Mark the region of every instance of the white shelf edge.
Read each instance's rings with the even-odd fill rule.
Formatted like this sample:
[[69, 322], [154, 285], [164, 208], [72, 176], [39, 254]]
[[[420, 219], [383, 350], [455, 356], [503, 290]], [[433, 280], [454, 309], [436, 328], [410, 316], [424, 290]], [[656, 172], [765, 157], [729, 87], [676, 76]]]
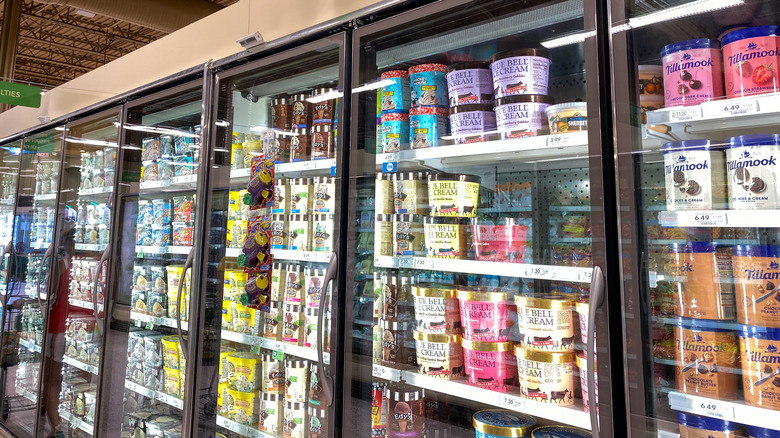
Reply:
[[[248, 335], [231, 331], [222, 330], [221, 335], [222, 339], [231, 341], [247, 345], [257, 345], [271, 350], [278, 351], [301, 358], [312, 361], [317, 361], [317, 351], [312, 348], [290, 344], [253, 335]], [[329, 353], [323, 352], [323, 359], [325, 363], [329, 363]]]
[[148, 246], [136, 245], [135, 250], [136, 254], [157, 254], [161, 255], [166, 254], [181, 254], [185, 255], [189, 254], [193, 247], [189, 246], [174, 246], [172, 245], [159, 247], [155, 246]]
[[739, 423], [759, 427], [773, 429], [777, 429], [777, 411], [758, 407], [748, 406], [740, 402], [736, 402], [724, 401], [686, 394], [675, 391], [669, 391], [669, 402], [672, 409], [710, 417], [717, 418], [728, 421], [735, 421]]
[[94, 305], [92, 302], [80, 300], [72, 299], [70, 299], [69, 302], [70, 305], [85, 309], [94, 310]]
[[780, 224], [777, 219], [780, 211], [776, 210], [705, 210], [687, 211], [683, 210], [677, 211], [668, 210], [659, 212], [659, 221], [662, 227], [692, 227], [701, 228], [724, 227], [747, 228], [761, 227], [762, 228], [780, 228]]
[[238, 423], [220, 415], [217, 415], [216, 424], [220, 427], [224, 428], [233, 432], [249, 438], [278, 438], [276, 437], [265, 433], [257, 429]]
[[75, 244], [75, 249], [77, 250], [90, 251], [100, 252], [105, 251], [108, 245], [106, 244]]
[[20, 339], [19, 342], [20, 346], [24, 347], [28, 350], [32, 352], [41, 352], [41, 347], [31, 340]]
[[421, 257], [396, 256], [375, 256], [374, 261], [374, 267], [397, 268], [407, 268], [490, 275], [523, 278], [590, 283], [593, 271], [589, 268], [584, 268], [561, 266], [512, 263], [451, 259], [445, 259]]
[[71, 424], [72, 427], [79, 429], [89, 434], [93, 436], [94, 430], [93, 426], [87, 423], [80, 419], [74, 417], [71, 413], [66, 410], [58, 410], [61, 417]]
[[[172, 318], [162, 317], [157, 317], [140, 313], [138, 312], [131, 311], [131, 319], [138, 321], [144, 322], [151, 323], [155, 325], [163, 326], [173, 328], [177, 328], [176, 319]], [[188, 329], [188, 321], [181, 321], [182, 330], [187, 331]]]
[[394, 369], [377, 365], [373, 365], [372, 372], [375, 377], [396, 381], [395, 377], [413, 386], [472, 400], [483, 404], [511, 410], [581, 428], [591, 430], [590, 415], [579, 407], [553, 407], [549, 404], [526, 399], [514, 394], [497, 392], [468, 385], [465, 379], [457, 380], [448, 380], [422, 375], [414, 371]]
[[322, 159], [320, 160], [313, 160], [296, 162], [275, 164], [275, 170], [276, 174], [311, 172], [328, 170], [330, 173], [331, 168], [336, 165], [336, 159]]
[[331, 252], [304, 251], [272, 249], [271, 252], [275, 259], [290, 260], [311, 262], [324, 263], [328, 263], [332, 256]]
[[93, 365], [87, 364], [77, 359], [67, 356], [63, 356], [63, 362], [64, 362], [83, 371], [87, 372], [94, 375], [98, 375], [98, 368]]
[[242, 253], [242, 249], [240, 248], [226, 248], [225, 252], [225, 256], [227, 257], [236, 258]]

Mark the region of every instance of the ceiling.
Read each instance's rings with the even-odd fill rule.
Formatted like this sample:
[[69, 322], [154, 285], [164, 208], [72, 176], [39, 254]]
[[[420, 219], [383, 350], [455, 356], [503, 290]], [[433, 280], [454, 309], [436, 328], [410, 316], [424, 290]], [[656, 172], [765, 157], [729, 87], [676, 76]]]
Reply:
[[[185, 25], [219, 9], [234, 4], [239, 0], [182, 0], [178, 1], [154, 0], [22, 0], [22, 6], [20, 28], [13, 79], [49, 89], [62, 84], [146, 45]], [[3, 22], [3, 7], [6, 0], [0, 0], [0, 22]], [[187, 8], [177, 11], [174, 7]], [[129, 3], [136, 6], [128, 8]]]

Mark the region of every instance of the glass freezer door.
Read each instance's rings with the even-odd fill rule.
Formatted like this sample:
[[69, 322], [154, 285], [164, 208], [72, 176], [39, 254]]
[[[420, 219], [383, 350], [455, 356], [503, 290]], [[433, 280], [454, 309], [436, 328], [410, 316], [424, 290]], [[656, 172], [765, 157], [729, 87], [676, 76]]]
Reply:
[[[199, 411], [217, 415], [203, 415], [199, 422], [199, 437], [213, 435], [261, 437], [314, 437], [341, 436], [333, 430], [331, 365], [328, 359], [337, 353], [331, 328], [338, 297], [336, 292], [337, 247], [343, 235], [339, 225], [344, 213], [341, 191], [344, 107], [343, 103], [345, 34], [339, 34], [233, 69], [218, 73], [210, 198], [209, 252], [205, 268], [208, 280], [204, 285], [209, 306], [204, 319], [206, 337], [200, 382], [201, 400], [208, 401], [210, 408]], [[273, 193], [262, 194], [262, 184], [274, 184]], [[267, 178], [261, 184], [263, 161], [268, 163]]]
[[[383, 437], [509, 436], [550, 436], [592, 436], [601, 436], [613, 436], [608, 319], [604, 310], [605, 229], [602, 186], [599, 85], [595, 31], [595, 1], [478, 2], [442, 1], [355, 30], [355, 35], [350, 200], [355, 212], [350, 222], [347, 342], [344, 424], [348, 435]], [[602, 387], [598, 398], [594, 384]]]
[[199, 179], [202, 113], [202, 80], [198, 80], [128, 103], [121, 124], [117, 204], [111, 219], [116, 223], [111, 241], [110, 274], [111, 294], [105, 328], [107, 333], [101, 377], [101, 390], [98, 426], [101, 436], [140, 436], [181, 433], [187, 385], [188, 324], [191, 311], [197, 304], [197, 294], [190, 287], [192, 277], [197, 276], [191, 270], [198, 231], [196, 190]]
[[[58, 275], [68, 275], [57, 269], [52, 269], [60, 260], [59, 249], [54, 246], [55, 228], [57, 224], [57, 201], [61, 159], [63, 128], [56, 128], [32, 135], [23, 140], [20, 158], [20, 172], [13, 229], [14, 259], [12, 265], [13, 288], [8, 291], [8, 300], [3, 309], [4, 339], [14, 337], [18, 339], [18, 359], [2, 363], [1, 383], [3, 392], [3, 425], [19, 437], [34, 437], [36, 424], [56, 422], [56, 406], [60, 388], [47, 392], [41, 397], [42, 375], [57, 369], [58, 363], [55, 357], [60, 348], [57, 344], [45, 343], [51, 337], [46, 326], [47, 317], [53, 310], [52, 300], [56, 295]], [[44, 414], [37, 409], [48, 404], [55, 407], [53, 413]]]
[[656, 2], [612, 0], [612, 32], [615, 72], [614, 94], [617, 142], [624, 314], [630, 432], [634, 436], [684, 437], [697, 436], [780, 437], [777, 420], [780, 409], [780, 290], [779, 164], [780, 140], [778, 62], [780, 4], [774, 1], [684, 1]]

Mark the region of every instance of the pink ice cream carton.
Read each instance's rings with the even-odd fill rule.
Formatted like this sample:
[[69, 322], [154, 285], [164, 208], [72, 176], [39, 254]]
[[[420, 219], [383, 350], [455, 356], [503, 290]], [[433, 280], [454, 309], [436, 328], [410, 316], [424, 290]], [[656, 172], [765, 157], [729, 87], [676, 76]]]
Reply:
[[518, 370], [515, 356], [512, 351], [513, 342], [481, 342], [462, 339], [461, 344], [463, 348], [465, 372], [470, 385], [499, 392], [506, 392], [518, 385]]
[[661, 55], [663, 66], [665, 101], [665, 107], [698, 105], [704, 102], [721, 99], [724, 95], [723, 88], [723, 77], [719, 41], [707, 39], [696, 39], [671, 44], [662, 48]]
[[722, 38], [726, 97], [733, 98], [766, 93], [777, 92], [780, 85], [777, 74], [778, 63], [780, 56], [778, 26], [766, 26], [745, 28], [733, 31], [727, 34]]
[[473, 246], [477, 260], [523, 263], [526, 248], [528, 227], [524, 225], [517, 225], [515, 218], [502, 218], [494, 220], [472, 219], [472, 234]]
[[458, 297], [461, 317], [462, 333], [464, 339], [486, 342], [504, 342], [515, 338], [516, 327], [517, 309], [513, 301], [514, 294], [510, 289], [476, 286], [458, 290]]

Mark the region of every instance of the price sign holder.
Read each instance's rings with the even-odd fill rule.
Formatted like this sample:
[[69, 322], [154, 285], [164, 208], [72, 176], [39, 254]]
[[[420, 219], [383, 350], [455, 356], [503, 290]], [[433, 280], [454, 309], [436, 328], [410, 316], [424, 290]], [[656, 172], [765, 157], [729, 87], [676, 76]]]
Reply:
[[547, 147], [562, 147], [569, 146], [572, 142], [572, 136], [565, 134], [552, 134], [548, 136], [547, 143]]
[[501, 407], [517, 411], [525, 411], [525, 401], [519, 398], [506, 395], [499, 395], [498, 400], [498, 406]]
[[701, 107], [697, 106], [691, 107], [684, 107], [674, 108], [669, 111], [669, 122], [681, 122], [688, 121], [696, 119], [700, 119], [702, 116], [702, 111]]
[[414, 267], [414, 258], [412, 257], [400, 257], [398, 260], [398, 267], [401, 268], [410, 268]]
[[384, 173], [394, 173], [398, 171], [398, 153], [386, 153], [388, 154], [383, 154], [382, 159], [382, 168]]
[[704, 117], [728, 117], [740, 115], [758, 113], [759, 109], [758, 100], [741, 100], [710, 101], [702, 104], [702, 108]]
[[430, 270], [434, 269], [434, 262], [432, 259], [423, 257], [415, 257], [414, 260], [413, 267], [416, 269], [421, 269]]
[[717, 226], [727, 226], [727, 216], [725, 212], [712, 211], [703, 212], [694, 214], [692, 218], [696, 226], [706, 227]]
[[700, 397], [693, 397], [685, 394], [674, 392], [669, 393], [670, 407], [675, 410], [679, 410], [709, 417], [717, 418], [728, 421], [735, 421], [735, 410], [733, 404], [719, 400], [711, 399]]

